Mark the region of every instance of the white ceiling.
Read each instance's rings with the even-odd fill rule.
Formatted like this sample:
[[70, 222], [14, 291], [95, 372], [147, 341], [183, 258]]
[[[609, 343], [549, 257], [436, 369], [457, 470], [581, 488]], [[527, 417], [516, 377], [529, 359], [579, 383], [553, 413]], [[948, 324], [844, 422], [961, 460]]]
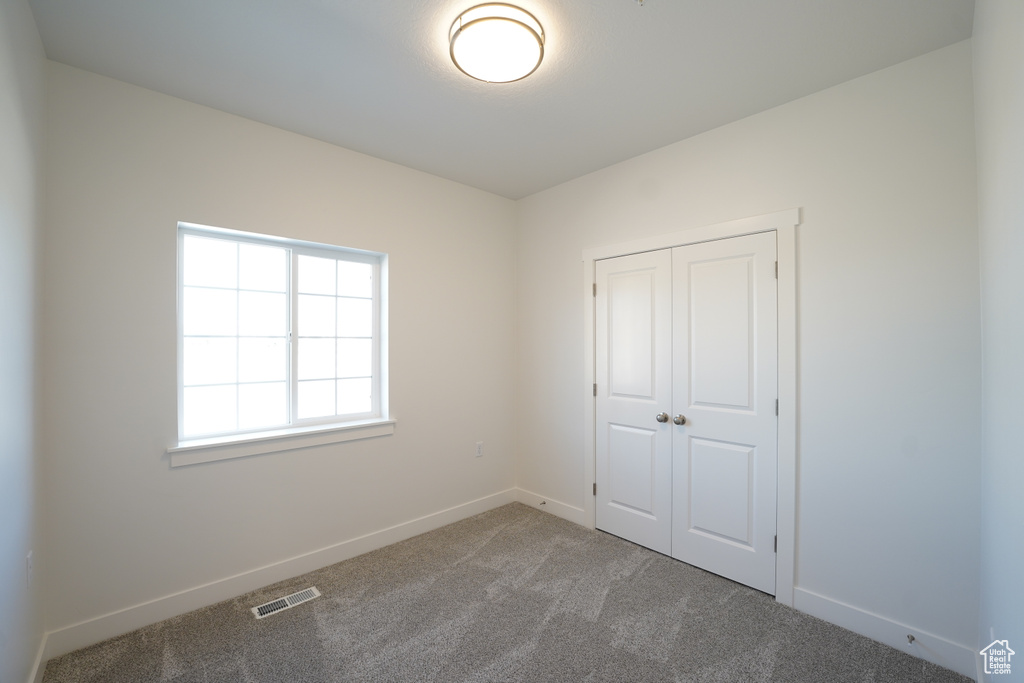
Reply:
[[546, 30], [546, 57], [537, 72], [522, 82], [490, 85], [467, 78], [450, 63], [446, 35], [455, 16], [482, 0], [30, 0], [48, 58], [310, 136], [515, 199], [618, 162], [971, 36], [974, 0], [644, 0], [522, 0], [517, 3], [537, 16]]

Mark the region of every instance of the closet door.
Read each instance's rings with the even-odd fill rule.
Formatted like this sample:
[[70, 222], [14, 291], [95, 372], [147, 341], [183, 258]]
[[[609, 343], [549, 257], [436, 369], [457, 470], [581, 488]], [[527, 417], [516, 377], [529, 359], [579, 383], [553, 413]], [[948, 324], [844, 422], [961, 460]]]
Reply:
[[684, 424], [672, 424], [673, 437], [672, 488], [672, 557], [774, 595], [777, 474], [777, 292], [775, 272], [776, 252], [775, 232], [770, 232], [675, 248], [672, 253], [673, 281], [673, 417]]
[[597, 262], [596, 322], [597, 396], [596, 405], [597, 527], [662, 553], [671, 554], [672, 476], [672, 425], [669, 414], [672, 407], [671, 251], [663, 250]]

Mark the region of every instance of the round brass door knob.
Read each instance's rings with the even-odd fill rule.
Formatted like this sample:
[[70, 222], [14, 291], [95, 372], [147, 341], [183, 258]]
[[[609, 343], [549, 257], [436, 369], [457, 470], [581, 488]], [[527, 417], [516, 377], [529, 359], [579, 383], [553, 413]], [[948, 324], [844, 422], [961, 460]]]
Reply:
[[674, 424], [679, 425], [685, 425], [687, 421], [685, 417], [681, 414], [674, 416], [673, 420]]
[[669, 415], [663, 412], [659, 414], [656, 417], [657, 422], [662, 423], [666, 423], [669, 419]]

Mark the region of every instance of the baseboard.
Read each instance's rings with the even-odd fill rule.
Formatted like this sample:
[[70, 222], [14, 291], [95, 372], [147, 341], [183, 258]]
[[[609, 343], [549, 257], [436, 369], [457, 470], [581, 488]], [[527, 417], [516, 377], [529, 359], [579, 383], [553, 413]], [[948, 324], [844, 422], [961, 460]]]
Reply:
[[44, 656], [47, 640], [47, 634], [43, 634], [40, 639], [40, 643], [34, 663], [33, 667], [30, 671], [27, 683], [42, 683], [44, 673], [46, 660]]
[[[975, 653], [973, 649], [953, 642], [919, 629], [797, 587], [794, 591], [794, 607], [798, 610], [832, 623], [917, 657], [955, 671], [974, 680], [977, 674]], [[914, 635], [913, 643], [908, 641], [907, 635]]]
[[517, 501], [567, 520], [582, 526], [586, 526], [584, 519], [584, 510], [556, 500], [548, 498], [521, 488], [515, 489]]
[[283, 580], [298, 576], [441, 527], [517, 500], [516, 489], [509, 489], [491, 495], [305, 554], [68, 626], [46, 633], [41, 662], [166, 619], [226, 600]]

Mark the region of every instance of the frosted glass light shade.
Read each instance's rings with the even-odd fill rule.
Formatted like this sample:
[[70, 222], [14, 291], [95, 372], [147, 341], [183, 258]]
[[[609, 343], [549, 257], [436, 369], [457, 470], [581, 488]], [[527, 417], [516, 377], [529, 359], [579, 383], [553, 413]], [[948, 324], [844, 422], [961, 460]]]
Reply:
[[450, 30], [450, 52], [452, 60], [461, 71], [478, 80], [494, 83], [503, 83], [517, 81], [533, 73], [543, 60], [544, 38], [543, 28], [533, 15], [517, 7], [502, 3], [488, 3], [476, 6], [462, 13], [455, 21]]

